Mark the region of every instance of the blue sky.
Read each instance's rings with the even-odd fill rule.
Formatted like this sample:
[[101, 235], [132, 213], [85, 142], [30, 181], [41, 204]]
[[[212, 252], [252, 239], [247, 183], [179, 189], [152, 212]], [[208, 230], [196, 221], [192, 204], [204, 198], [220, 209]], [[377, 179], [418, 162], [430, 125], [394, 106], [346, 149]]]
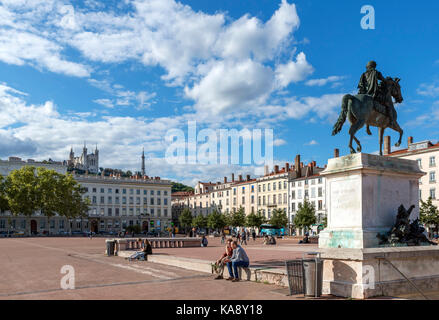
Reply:
[[[101, 166], [135, 170], [140, 168], [140, 153], [145, 147], [148, 174], [169, 178], [191, 184], [199, 180], [216, 180], [229, 173], [255, 174], [262, 173], [258, 166], [184, 165], [169, 165], [163, 159], [168, 143], [163, 139], [168, 129], [186, 129], [188, 120], [197, 120], [198, 128], [229, 129], [273, 128], [275, 141], [274, 160], [279, 163], [292, 162], [295, 155], [300, 152], [304, 161], [316, 160], [322, 167], [337, 147], [345, 155], [348, 151], [348, 124], [337, 137], [331, 137], [332, 127], [339, 113], [341, 97], [345, 94], [355, 92], [359, 78], [369, 60], [375, 59], [383, 76], [400, 77], [404, 103], [398, 107], [398, 121], [405, 131], [403, 145], [411, 134], [417, 141], [429, 139], [437, 142], [439, 115], [439, 59], [437, 14], [439, 2], [431, 0], [412, 2], [391, 0], [385, 1], [225, 0], [221, 1], [185, 0], [68, 1], [64, 0], [0, 0], [0, 159], [13, 155], [25, 158], [62, 160], [67, 158], [71, 145], [78, 154], [85, 139], [91, 150], [97, 143], [100, 150]], [[363, 30], [359, 24], [363, 16], [360, 12], [362, 5], [372, 5], [375, 10], [375, 30]], [[367, 137], [364, 128], [358, 136], [366, 153], [378, 151], [377, 129], [373, 129], [373, 137]], [[394, 144], [397, 134], [388, 130]]]

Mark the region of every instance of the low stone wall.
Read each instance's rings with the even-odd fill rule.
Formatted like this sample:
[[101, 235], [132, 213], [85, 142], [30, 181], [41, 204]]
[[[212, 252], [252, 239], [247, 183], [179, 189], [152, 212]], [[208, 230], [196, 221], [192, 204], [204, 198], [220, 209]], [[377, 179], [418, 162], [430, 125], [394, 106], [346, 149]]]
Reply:
[[439, 291], [439, 248], [435, 246], [427, 246], [425, 247], [403, 247], [356, 249], [326, 249], [321, 253], [324, 260], [323, 293], [332, 295], [362, 299], [378, 296], [394, 296], [419, 292], [397, 271], [385, 259], [389, 261], [418, 287], [422, 292]]
[[[249, 268], [238, 268], [240, 279], [244, 281], [254, 281], [278, 285], [281, 286], [288, 287], [288, 281], [285, 269], [275, 268], [258, 268], [249, 266]], [[174, 266], [189, 270], [212, 274], [212, 265], [213, 261], [202, 260], [200, 259], [188, 258], [158, 254], [148, 255], [148, 262], [152, 262], [167, 265]], [[128, 257], [132, 255], [132, 251], [121, 251], [118, 257]], [[224, 276], [228, 278], [228, 272], [227, 267], [225, 267]]]
[[154, 248], [173, 248], [196, 247], [201, 247], [201, 238], [118, 238], [120, 239], [112, 239], [116, 242], [115, 247], [115, 255], [120, 252], [125, 251], [139, 251], [143, 249], [143, 243], [145, 239], [149, 241], [153, 249]]

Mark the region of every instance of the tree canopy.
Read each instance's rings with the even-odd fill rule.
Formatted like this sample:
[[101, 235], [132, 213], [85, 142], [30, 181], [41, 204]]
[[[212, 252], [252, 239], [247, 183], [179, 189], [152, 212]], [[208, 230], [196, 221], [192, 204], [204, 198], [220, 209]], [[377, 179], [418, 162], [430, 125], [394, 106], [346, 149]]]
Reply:
[[84, 191], [70, 173], [65, 175], [49, 169], [41, 167], [37, 168], [30, 166], [25, 166], [17, 170], [13, 170], [6, 178], [0, 178], [0, 205], [3, 210], [10, 210], [13, 215], [23, 215], [27, 217], [32, 216], [35, 212], [40, 211], [49, 218], [57, 214], [63, 217], [70, 218], [81, 217], [86, 215], [89, 209], [89, 199], [83, 199]]
[[207, 226], [208, 221], [206, 217], [202, 214], [198, 214], [200, 215], [195, 216], [192, 221], [192, 225], [193, 227], [202, 228], [206, 228]]
[[263, 224], [266, 222], [266, 218], [263, 215], [260, 209], [257, 213], [251, 212], [246, 218], [246, 226], [249, 227], [254, 228], [258, 228]]
[[275, 209], [274, 211], [273, 209], [272, 215], [270, 219], [270, 224], [275, 227], [279, 228], [283, 228], [287, 226], [288, 222], [288, 218], [286, 212], [284, 212], [284, 210], [279, 209]]
[[309, 228], [309, 227], [317, 222], [317, 219], [315, 215], [315, 209], [313, 205], [306, 199], [305, 198], [304, 202], [299, 204], [298, 210], [296, 216], [295, 214], [294, 222], [295, 226], [303, 228]]
[[185, 208], [181, 214], [179, 218], [179, 222], [182, 227], [186, 229], [187, 227], [191, 227], [193, 218], [191, 212], [188, 208]]
[[222, 229], [227, 225], [225, 216], [217, 211], [216, 210], [207, 216], [207, 226], [212, 229], [217, 230]]
[[242, 227], [246, 225], [246, 219], [245, 212], [243, 207], [240, 207], [239, 209], [231, 214], [230, 220], [230, 225], [234, 227]]
[[432, 203], [432, 199], [431, 197], [425, 202], [421, 200], [420, 213], [420, 221], [424, 224], [428, 226], [434, 226], [435, 230], [438, 231], [439, 225], [439, 213], [438, 208]]

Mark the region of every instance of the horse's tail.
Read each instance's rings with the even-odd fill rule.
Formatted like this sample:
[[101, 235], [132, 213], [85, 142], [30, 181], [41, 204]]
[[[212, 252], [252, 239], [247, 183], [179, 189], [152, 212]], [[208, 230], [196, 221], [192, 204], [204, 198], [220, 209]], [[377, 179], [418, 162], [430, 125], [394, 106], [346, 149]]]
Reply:
[[342, 100], [342, 111], [335, 125], [334, 124], [332, 135], [334, 136], [338, 134], [341, 131], [344, 124], [345, 123], [348, 111], [348, 103], [351, 98], [353, 98], [353, 96], [349, 94], [348, 94], [344, 96]]

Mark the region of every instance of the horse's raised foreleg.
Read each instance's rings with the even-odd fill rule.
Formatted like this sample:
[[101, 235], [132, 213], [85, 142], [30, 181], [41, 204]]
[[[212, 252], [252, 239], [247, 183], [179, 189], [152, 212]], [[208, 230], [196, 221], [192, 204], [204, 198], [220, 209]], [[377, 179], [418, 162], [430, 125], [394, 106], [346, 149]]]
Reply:
[[403, 135], [403, 131], [402, 129], [396, 121], [395, 119], [394, 123], [391, 128], [392, 129], [395, 131], [397, 131], [400, 135], [398, 142], [394, 145], [397, 147], [399, 147], [401, 144]]

